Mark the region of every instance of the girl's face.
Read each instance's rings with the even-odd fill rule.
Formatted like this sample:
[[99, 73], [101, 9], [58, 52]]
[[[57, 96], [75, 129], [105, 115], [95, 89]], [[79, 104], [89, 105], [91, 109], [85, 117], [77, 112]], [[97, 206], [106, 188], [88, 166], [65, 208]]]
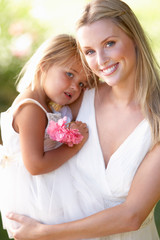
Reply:
[[135, 46], [132, 40], [118, 27], [109, 19], [103, 19], [95, 22], [91, 24], [83, 26], [78, 30], [77, 35], [78, 40], [81, 48], [84, 54], [88, 64], [92, 71], [107, 83], [108, 85], [113, 86], [129, 80], [129, 79], [133, 79], [135, 73], [136, 61], [136, 55]]
[[46, 76], [44, 80], [43, 87], [45, 94], [47, 98], [48, 99], [54, 102], [62, 105], [69, 104], [73, 102], [79, 97], [82, 90], [83, 89], [87, 86], [87, 79], [81, 64], [79, 62], [71, 61], [67, 65], [63, 66], [57, 65], [55, 64], [50, 67], [46, 74]]

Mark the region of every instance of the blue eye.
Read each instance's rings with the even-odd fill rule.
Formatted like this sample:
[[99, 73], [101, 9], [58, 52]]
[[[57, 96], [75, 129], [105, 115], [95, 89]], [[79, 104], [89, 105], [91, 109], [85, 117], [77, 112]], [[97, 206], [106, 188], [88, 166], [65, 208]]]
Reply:
[[112, 47], [115, 43], [115, 41], [110, 41], [106, 43], [107, 48], [108, 47]]
[[74, 75], [70, 72], [66, 72], [66, 74], [69, 78], [73, 78]]
[[94, 53], [96, 51], [89, 49], [91, 50], [87, 50], [85, 53], [85, 55], [90, 55]]
[[80, 82], [79, 85], [81, 88], [84, 88], [85, 86], [83, 82]]

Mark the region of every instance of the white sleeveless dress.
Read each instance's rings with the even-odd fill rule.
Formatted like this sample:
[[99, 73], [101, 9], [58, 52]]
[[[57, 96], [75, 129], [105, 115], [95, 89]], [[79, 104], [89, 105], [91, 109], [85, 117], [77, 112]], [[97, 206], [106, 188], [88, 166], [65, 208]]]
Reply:
[[[88, 216], [101, 210], [115, 206], [124, 202], [128, 194], [132, 181], [137, 170], [143, 159], [151, 146], [151, 132], [149, 124], [147, 120], [143, 120], [126, 139], [111, 157], [108, 164], [107, 169], [105, 169], [104, 161], [99, 141], [96, 125], [94, 102], [95, 90], [93, 89], [85, 91], [83, 100], [77, 119], [86, 122], [89, 128], [89, 138], [79, 153], [69, 160], [66, 164], [69, 168], [70, 173], [67, 176], [71, 178], [72, 186], [68, 185], [63, 185], [59, 187], [59, 195], [61, 200], [65, 194], [65, 202], [63, 203], [64, 221], [70, 221], [82, 218]], [[154, 208], [152, 211], [144, 222], [139, 230], [125, 233], [117, 234], [102, 238], [95, 238], [98, 240], [102, 239], [105, 240], [158, 240], [159, 238], [154, 220]], [[64, 184], [67, 184], [66, 180]]]
[[[20, 143], [19, 134], [15, 132], [12, 126], [14, 112], [23, 104], [27, 102], [32, 102], [40, 107], [45, 112], [48, 119], [48, 124], [50, 120], [59, 121], [57, 120], [67, 115], [67, 120], [69, 123], [72, 119], [72, 115], [71, 111], [69, 107], [64, 107], [58, 112], [48, 113], [40, 104], [40, 103], [32, 99], [24, 99], [18, 104], [10, 108], [5, 112], [1, 113], [1, 129], [3, 145], [0, 146], [0, 155], [1, 159], [0, 166], [0, 208], [2, 216], [3, 227], [9, 230], [11, 226], [17, 227], [18, 224], [14, 222], [9, 220], [5, 217], [6, 213], [11, 211], [29, 216], [34, 218], [40, 221], [48, 224], [52, 222], [53, 216], [54, 211], [56, 207], [56, 198], [54, 189], [54, 185], [55, 171], [50, 173], [36, 176], [32, 176], [26, 169], [23, 163], [20, 147]], [[45, 129], [44, 146], [44, 151], [48, 151], [55, 148], [59, 147], [61, 143], [51, 140]], [[11, 237], [10, 232], [9, 235]]]

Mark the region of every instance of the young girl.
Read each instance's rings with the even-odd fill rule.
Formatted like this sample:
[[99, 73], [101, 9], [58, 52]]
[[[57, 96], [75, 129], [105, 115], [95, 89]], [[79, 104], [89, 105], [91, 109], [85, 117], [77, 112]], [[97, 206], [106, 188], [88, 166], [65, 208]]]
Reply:
[[[48, 125], [51, 120], [57, 121], [66, 115], [69, 123], [72, 119], [72, 113], [69, 107], [65, 106], [70, 104], [77, 100], [88, 84], [86, 74], [82, 66], [75, 39], [67, 35], [60, 35], [46, 41], [39, 49], [27, 64], [22, 71], [23, 75], [19, 83], [18, 88], [21, 92], [7, 111], [1, 114], [1, 124], [3, 147], [1, 145], [1, 157], [0, 186], [1, 197], [0, 204], [4, 228], [9, 229], [13, 223], [7, 221], [5, 216], [8, 211], [13, 211], [27, 215], [45, 223], [55, 223], [53, 215], [56, 215], [58, 211], [61, 211], [61, 203], [56, 201], [55, 185], [62, 184], [65, 179], [65, 164], [62, 171], [62, 183], [56, 182], [56, 175], [58, 175], [58, 171], [52, 171], [58, 168], [81, 149], [88, 137], [88, 130], [86, 124], [79, 122], [71, 123], [71, 128], [78, 128], [80, 132], [83, 136], [83, 140], [79, 144], [69, 147], [65, 144], [61, 146], [61, 143], [51, 140], [47, 133], [47, 129]], [[63, 106], [58, 112], [49, 102], [54, 102], [56, 106]], [[38, 176], [32, 176], [42, 173]], [[47, 172], [51, 173], [45, 174]]]

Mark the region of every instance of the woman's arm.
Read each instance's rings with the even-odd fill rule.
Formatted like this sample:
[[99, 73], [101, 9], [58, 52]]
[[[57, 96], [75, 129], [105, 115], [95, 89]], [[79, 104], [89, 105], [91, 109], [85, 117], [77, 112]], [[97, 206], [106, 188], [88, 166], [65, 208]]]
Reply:
[[112, 208], [110, 208], [88, 217], [80, 220], [62, 224], [54, 225], [44, 225], [37, 222], [29, 218], [24, 217], [16, 214], [10, 214], [9, 218], [21, 222], [22, 226], [17, 230], [14, 231], [13, 234], [17, 240], [21, 239], [22, 240], [55, 240], [74, 240], [100, 237], [123, 232], [131, 231], [139, 229], [141, 225], [160, 198], [160, 154], [160, 146], [156, 145], [152, 151], [148, 153], [139, 168], [134, 178], [130, 191], [126, 200], [124, 203]]
[[88, 130], [86, 124], [79, 122], [75, 124], [75, 127], [79, 129], [81, 133], [84, 137], [81, 143], [73, 146], [74, 147], [69, 147], [64, 144], [60, 147], [56, 149], [46, 152], [44, 152], [44, 135], [47, 122], [46, 115], [42, 109], [38, 106], [32, 103], [23, 106], [16, 114], [14, 118], [14, 122], [15, 129], [19, 132], [21, 148], [23, 160], [26, 167], [31, 174], [34, 175], [46, 173], [52, 171], [56, 169], [77, 153], [82, 147], [86, 141], [88, 137]]

